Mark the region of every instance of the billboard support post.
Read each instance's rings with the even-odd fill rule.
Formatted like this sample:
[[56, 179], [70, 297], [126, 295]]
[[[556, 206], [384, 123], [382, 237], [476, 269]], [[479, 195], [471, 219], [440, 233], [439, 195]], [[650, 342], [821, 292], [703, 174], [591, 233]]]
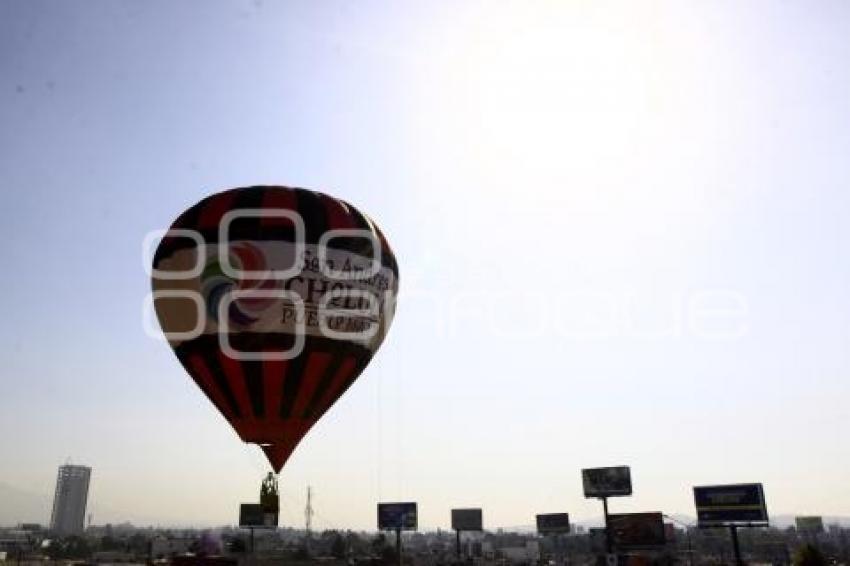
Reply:
[[602, 499], [605, 523], [605, 536], [606, 552], [610, 560], [615, 547], [611, 531], [608, 510], [608, 497], [619, 496], [630, 496], [632, 492], [631, 474], [629, 466], [612, 466], [614, 467], [592, 468], [582, 469], [582, 480], [585, 498], [597, 498]]
[[264, 508], [263, 504], [249, 503], [240, 504], [239, 521], [239, 528], [249, 529], [249, 544], [248, 549], [249, 553], [253, 558], [255, 543], [254, 538], [254, 531], [257, 529], [273, 529], [277, 527], [278, 519], [278, 514], [277, 509], [270, 510], [268, 506]]
[[536, 514], [536, 525], [538, 534], [552, 542], [554, 550], [554, 555], [558, 564], [564, 564], [564, 543], [563, 536], [571, 531], [568, 513], [546, 513], [546, 514]]
[[726, 526], [730, 529], [736, 566], [743, 566], [737, 529], [741, 527], [769, 526], [769, 520], [764, 495], [762, 483], [739, 484], [706, 486], [694, 486], [694, 497], [699, 527], [717, 527]]
[[567, 559], [566, 542], [563, 534], [556, 534], [555, 537], [557, 553], [559, 563], [563, 564], [567, 564]]
[[688, 562], [689, 566], [693, 566], [693, 552], [691, 538], [690, 529], [686, 527], [685, 531], [686, 535], [687, 544], [688, 552]]
[[401, 566], [403, 562], [401, 534], [403, 530], [416, 530], [418, 527], [418, 517], [417, 504], [414, 502], [399, 502], [395, 503], [378, 503], [377, 508], [379, 530], [383, 530], [394, 531], [396, 536], [396, 549], [398, 566]]
[[743, 566], [744, 563], [741, 557], [740, 548], [737, 529], [737, 525], [730, 525], [729, 528], [730, 528], [733, 545], [733, 549], [735, 558], [735, 564], [738, 566]]
[[483, 531], [483, 525], [482, 512], [481, 508], [466, 508], [464, 509], [451, 509], [451, 517], [452, 529], [456, 531], [456, 552], [459, 560], [461, 556], [461, 531]]

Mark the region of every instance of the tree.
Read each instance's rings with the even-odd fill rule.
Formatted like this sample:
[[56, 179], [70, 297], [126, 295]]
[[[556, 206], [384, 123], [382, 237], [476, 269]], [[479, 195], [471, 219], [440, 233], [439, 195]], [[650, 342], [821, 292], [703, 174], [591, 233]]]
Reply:
[[381, 558], [384, 564], [395, 564], [398, 562], [398, 558], [397, 549], [393, 546], [388, 545], [383, 548], [383, 550], [381, 554]]
[[346, 542], [342, 535], [336, 532], [331, 545], [331, 554], [336, 558], [340, 559], [346, 557]]
[[356, 533], [352, 531], [348, 531], [346, 534], [346, 548], [353, 554], [358, 555], [367, 554], [369, 544], [368, 540], [365, 540]]
[[127, 547], [129, 551], [138, 556], [144, 555], [148, 555], [150, 551], [150, 541], [148, 537], [140, 533], [132, 534], [127, 541]]
[[294, 554], [293, 558], [297, 561], [306, 561], [310, 559], [310, 555], [307, 548], [305, 544], [299, 544], [299, 545]]
[[387, 546], [386, 537], [384, 533], [378, 533], [376, 537], [372, 540], [371, 545], [373, 554], [378, 556], [382, 555], [384, 550]]
[[113, 536], [109, 535], [104, 535], [100, 540], [99, 548], [103, 551], [111, 551], [118, 550], [122, 548], [120, 541], [116, 540]]
[[793, 564], [796, 566], [826, 566], [827, 562], [825, 558], [818, 548], [811, 544], [805, 544], [797, 549], [793, 558]]
[[379, 533], [372, 541], [372, 548], [373, 554], [380, 558], [383, 564], [394, 564], [398, 561], [396, 548], [388, 543], [386, 535], [383, 533]]
[[229, 548], [230, 552], [237, 553], [243, 553], [247, 551], [247, 546], [244, 540], [240, 537], [236, 537], [231, 540], [229, 544]]

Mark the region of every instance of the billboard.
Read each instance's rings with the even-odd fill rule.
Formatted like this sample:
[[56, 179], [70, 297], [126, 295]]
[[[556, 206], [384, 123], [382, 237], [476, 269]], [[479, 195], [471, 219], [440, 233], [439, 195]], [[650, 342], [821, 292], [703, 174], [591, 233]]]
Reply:
[[483, 530], [482, 511], [480, 508], [471, 508], [469, 509], [452, 509], [451, 513], [452, 529], [459, 531], [479, 531]]
[[417, 504], [414, 502], [404, 502], [400, 503], [380, 503], [377, 505], [378, 527], [381, 530], [416, 530], [418, 525], [417, 522]]
[[245, 503], [240, 505], [239, 522], [239, 527], [262, 527], [264, 524], [264, 512], [262, 506], [258, 504]]
[[570, 533], [569, 513], [551, 513], [549, 514], [540, 514], [536, 515], [536, 520], [537, 530], [541, 535], [558, 534]]
[[264, 528], [276, 528], [278, 521], [277, 513], [272, 513], [266, 512], [261, 504], [257, 503], [245, 503], [240, 504], [239, 527]]
[[582, 470], [582, 477], [585, 497], [590, 498], [596, 497], [627, 496], [632, 494], [632, 488], [630, 474], [630, 468], [627, 466], [617, 466], [615, 467], [591, 468]]
[[611, 530], [612, 541], [618, 549], [646, 548], [662, 546], [666, 543], [666, 535], [662, 513], [658, 512], [650, 512], [646, 513], [608, 514], [608, 525]]
[[719, 526], [739, 524], [768, 524], [768, 517], [764, 497], [762, 484], [757, 483], [740, 484], [713, 486], [698, 486], [693, 488], [698, 521], [698, 526]]
[[796, 529], [801, 532], [810, 533], [820, 533], [824, 532], [824, 526], [822, 516], [797, 516], [795, 520]]

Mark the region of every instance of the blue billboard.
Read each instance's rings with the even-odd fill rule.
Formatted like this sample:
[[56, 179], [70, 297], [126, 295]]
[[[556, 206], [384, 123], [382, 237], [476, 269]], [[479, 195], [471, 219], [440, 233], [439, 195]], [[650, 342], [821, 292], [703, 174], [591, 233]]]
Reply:
[[414, 502], [402, 502], [400, 503], [379, 503], [377, 507], [378, 517], [378, 528], [381, 530], [417, 530], [417, 504]]

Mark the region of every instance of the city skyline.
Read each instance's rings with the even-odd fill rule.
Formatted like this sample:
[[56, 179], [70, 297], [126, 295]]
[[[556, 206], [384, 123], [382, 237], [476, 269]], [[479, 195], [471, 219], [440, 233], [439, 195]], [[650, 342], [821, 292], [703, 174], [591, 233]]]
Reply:
[[[231, 528], [237, 527], [237, 521], [225, 522], [220, 524], [212, 523], [135, 523], [121, 519], [99, 522], [95, 520], [93, 514], [89, 513], [86, 516], [86, 530], [90, 527], [101, 529], [109, 526], [119, 529], [130, 527], [137, 529], [172, 529], [179, 530]], [[22, 514], [6, 513], [6, 522], [0, 521], [0, 528], [37, 525], [46, 528], [51, 528], [50, 511], [47, 512], [48, 520], [41, 520], [45, 516], [40, 503], [36, 503]], [[784, 529], [795, 525], [801, 517], [821, 519], [824, 526], [838, 525], [844, 527], [850, 524], [850, 516], [771, 514], [770, 519], [770, 527]], [[600, 509], [598, 517], [590, 516], [573, 516], [566, 508], [556, 512], [569, 514], [574, 533], [584, 533], [586, 529], [604, 526], [604, 519]], [[484, 531], [527, 532], [536, 532], [538, 528], [534, 520], [536, 515], [554, 510], [536, 510], [530, 517], [530, 522], [505, 525], [485, 525]], [[693, 527], [697, 525], [696, 512], [671, 514], [657, 509], [664, 514], [665, 520], [679, 527], [689, 525]], [[355, 528], [329, 524], [324, 518], [320, 518], [317, 531], [348, 530], [370, 532], [379, 531], [377, 524]], [[289, 507], [289, 518], [292, 522], [286, 524], [280, 523], [279, 528], [305, 531], [304, 517], [299, 518], [302, 522], [298, 523], [299, 510], [303, 516], [304, 508]], [[446, 509], [444, 524], [430, 525], [413, 529], [422, 532], [451, 531], [451, 509]], [[9, 487], [0, 483], [0, 494], [6, 495], [10, 492]], [[284, 496], [292, 504], [297, 498]], [[611, 512], [619, 511], [615, 502]], [[375, 502], [376, 506], [388, 502]], [[85, 466], [74, 466], [90, 469]], [[7, 517], [18, 517], [12, 520]], [[33, 512], [33, 507], [38, 509]]]
[[[180, 529], [231, 528], [237, 525], [238, 521], [187, 523], [165, 523], [157, 522], [134, 524], [129, 520], [120, 518], [102, 522], [93, 522], [93, 515], [88, 513], [88, 526], [114, 526], [131, 525], [135, 528], [171, 528]], [[817, 517], [822, 519], [825, 526], [833, 525], [846, 526], [850, 523], [850, 516], [820, 515], [816, 513], [778, 514], [772, 513], [767, 503], [770, 527], [783, 529], [793, 525], [801, 517]], [[601, 509], [601, 501], [597, 496], [589, 497], [585, 495], [583, 500], [594, 502], [599, 507], [598, 516], [575, 516], [566, 508], [548, 508], [535, 510], [529, 517], [534, 518], [536, 514], [550, 512], [565, 512], [569, 514], [571, 523], [583, 529], [604, 526], [604, 520]], [[30, 501], [23, 513], [17, 512], [13, 505], [11, 514], [7, 508], [5, 517], [0, 516], [0, 528], [24, 524], [42, 524], [40, 517], [44, 513], [36, 509], [40, 504]], [[297, 507], [297, 497], [292, 494], [281, 493], [282, 499], [290, 505], [284, 507], [280, 527], [301, 530], [305, 528], [303, 515], [298, 520], [303, 510]], [[91, 473], [91, 466], [66, 464], [60, 466], [52, 507], [54, 511], [50, 514], [50, 520], [43, 522], [55, 532], [63, 532], [54, 526], [56, 521], [55, 517], [64, 468], [80, 469], [86, 472], [86, 482], [82, 513], [85, 517], [88, 477]], [[377, 530], [377, 525], [362, 525], [355, 527], [328, 523], [323, 511], [318, 513], [318, 530], [350, 530], [370, 532]], [[503, 531], [536, 532], [535, 522], [508, 524], [488, 524], [485, 520], [484, 531]], [[678, 526], [690, 525], [695, 527], [697, 523], [697, 512], [669, 513], [661, 509], [653, 509], [664, 514], [665, 519], [673, 522]], [[444, 522], [421, 526], [415, 530], [424, 532], [451, 531], [451, 509], [446, 509]], [[609, 501], [612, 513], [624, 511], [618, 503], [622, 501], [622, 497], [615, 497]], [[12, 492], [7, 485], [0, 483], [0, 495], [7, 495]], [[376, 506], [387, 501], [378, 501]], [[636, 512], [633, 507], [627, 512]]]
[[634, 495], [611, 503], [617, 511], [654, 511], [693, 516], [692, 485], [762, 482], [771, 515], [850, 516], [850, 455], [846, 439], [850, 331], [849, 192], [850, 9], [841, 3], [776, 3], [621, 6], [469, 2], [326, 4], [111, 2], [78, 4], [9, 1], [0, 5], [0, 180], [5, 204], [0, 210], [3, 318], [0, 328], [4, 406], [0, 492], [51, 498], [56, 468], [67, 455], [95, 469], [88, 501], [96, 523], [233, 525], [241, 501], [252, 501], [269, 467], [259, 449], [242, 443], [186, 374], [165, 343], [149, 337], [147, 235], [170, 225], [180, 212], [214, 191], [263, 183], [308, 187], [345, 199], [375, 218], [394, 248], [400, 271], [398, 310], [386, 341], [362, 376], [305, 438], [281, 473], [281, 525], [299, 524], [307, 485], [316, 489], [317, 525], [371, 529], [378, 501], [418, 501], [422, 528], [446, 526], [451, 507], [483, 507], [486, 525], [529, 525], [535, 513], [565, 511], [578, 518], [600, 516], [599, 504], [582, 496], [581, 468], [624, 464], [632, 468]]

